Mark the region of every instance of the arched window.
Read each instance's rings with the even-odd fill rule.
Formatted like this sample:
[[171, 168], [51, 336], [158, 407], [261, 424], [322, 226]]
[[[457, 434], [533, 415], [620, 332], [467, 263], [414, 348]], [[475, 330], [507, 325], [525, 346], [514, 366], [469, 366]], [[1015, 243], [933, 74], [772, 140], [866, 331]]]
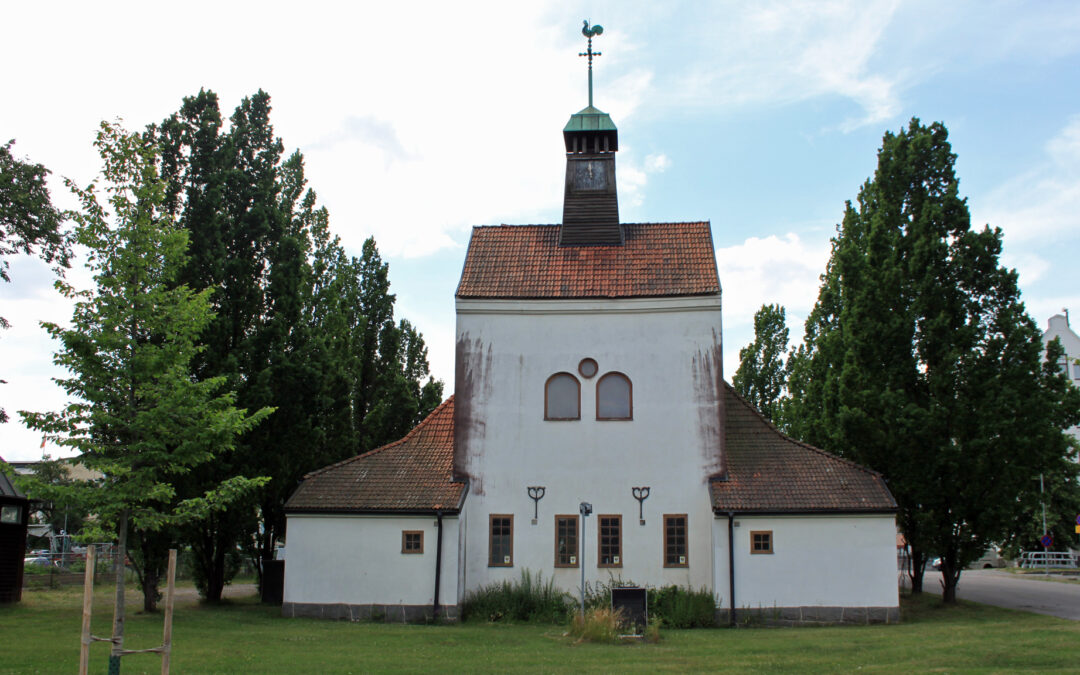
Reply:
[[627, 420], [632, 419], [632, 384], [628, 377], [619, 372], [612, 372], [604, 375], [597, 381], [596, 416], [598, 420]]
[[545, 420], [580, 420], [580, 384], [576, 377], [568, 373], [563, 372], [552, 375], [545, 384]]

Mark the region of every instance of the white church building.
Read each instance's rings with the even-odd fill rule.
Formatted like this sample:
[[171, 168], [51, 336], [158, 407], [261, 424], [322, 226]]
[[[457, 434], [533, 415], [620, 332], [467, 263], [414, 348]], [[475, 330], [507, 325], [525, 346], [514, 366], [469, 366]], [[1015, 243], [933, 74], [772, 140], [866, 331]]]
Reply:
[[590, 71], [590, 105], [571, 117], [563, 132], [567, 166], [562, 224], [474, 227], [456, 294], [457, 340], [454, 394], [400, 441], [308, 474], [287, 503], [287, 546], [283, 614], [341, 619], [455, 617], [467, 593], [494, 582], [518, 580], [526, 570], [577, 596], [583, 573], [586, 582], [705, 588], [715, 594], [719, 624], [751, 612], [786, 623], [898, 621], [895, 502], [879, 474], [784, 436], [723, 381], [721, 284], [708, 222], [627, 224], [619, 222], [615, 167], [619, 135], [610, 117], [592, 106]]

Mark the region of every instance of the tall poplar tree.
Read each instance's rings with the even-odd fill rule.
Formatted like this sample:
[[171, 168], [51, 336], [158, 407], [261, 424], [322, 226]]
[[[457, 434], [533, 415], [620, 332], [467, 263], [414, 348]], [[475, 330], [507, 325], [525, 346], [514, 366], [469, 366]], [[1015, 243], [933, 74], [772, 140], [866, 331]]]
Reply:
[[[208, 289], [217, 317], [203, 335], [205, 347], [195, 366], [199, 378], [223, 376], [237, 390], [238, 404], [253, 408], [270, 405], [277, 410], [263, 425], [243, 437], [229, 463], [216, 469], [241, 475], [255, 471], [272, 478], [249, 502], [213, 516], [186, 534], [195, 555], [197, 584], [207, 599], [216, 600], [239, 565], [238, 546], [260, 559], [270, 559], [285, 533], [284, 503], [304, 473], [399, 437], [441, 401], [441, 383], [430, 380], [423, 338], [407, 322], [395, 324], [387, 270], [372, 239], [365, 242], [361, 257], [349, 257], [329, 230], [329, 215], [306, 185], [302, 155], [297, 152], [282, 161], [283, 143], [272, 132], [270, 98], [262, 90], [242, 101], [225, 127], [214, 93], [203, 91], [186, 99], [178, 112], [147, 132], [162, 145], [162, 168], [168, 187], [166, 205], [192, 237], [191, 257], [180, 278], [196, 289]], [[214, 476], [194, 473], [190, 482], [192, 491]]]
[[789, 333], [786, 323], [784, 306], [778, 305], [764, 305], [754, 314], [755, 340], [739, 352], [740, 363], [732, 382], [735, 390], [771, 421], [777, 422], [780, 412], [781, 401], [786, 391], [787, 371], [786, 357], [788, 350]]
[[943, 124], [924, 126], [914, 118], [906, 130], [885, 134], [875, 174], [860, 190], [857, 208], [849, 202], [835, 238], [817, 303], [807, 321], [804, 344], [792, 358], [790, 430], [795, 436], [883, 472], [899, 505], [898, 523], [913, 551], [912, 589], [920, 592], [925, 561], [931, 553], [941, 556], [945, 602], [953, 602], [960, 571], [994, 542], [1003, 540], [1027, 502], [1021, 497], [1037, 487], [1038, 474], [1056, 465], [1067, 450], [1062, 428], [1080, 418], [1078, 401], [1040, 361], [1041, 334], [1021, 303], [1016, 273], [999, 265], [1002, 243], [1000, 230], [972, 230], [966, 201], [959, 197], [953, 155]]
[[[161, 207], [165, 192], [157, 172], [154, 147], [137, 134], [128, 134], [116, 125], [103, 124], [95, 143], [102, 157], [106, 204], [100, 203], [98, 182], [82, 189], [67, 181], [82, 205], [74, 215], [76, 242], [88, 250], [87, 267], [93, 272], [94, 287], [83, 291], [61, 281], [59, 289], [76, 303], [70, 328], [53, 323], [42, 324], [62, 345], [54, 360], [72, 374], [57, 381], [73, 399], [61, 411], [48, 413], [20, 412], [27, 426], [52, 436], [58, 444], [80, 451], [83, 465], [104, 475], [103, 484], [40, 485], [37, 495], [46, 499], [74, 497], [97, 518], [98, 530], [84, 534], [112, 532], [118, 542], [118, 560], [125, 560], [129, 529], [138, 534], [154, 533], [226, 508], [239, 496], [256, 488], [261, 481], [235, 475], [206, 486], [201, 494], [179, 499], [174, 481], [196, 467], [217, 461], [233, 446], [238, 435], [249, 430], [270, 411], [264, 410], [251, 415], [235, 407], [232, 393], [222, 393], [223, 377], [196, 381], [190, 371], [198, 337], [212, 316], [206, 291], [195, 292], [175, 280], [185, 260], [187, 233], [175, 225]], [[116, 604], [109, 672], [118, 672], [124, 634], [124, 568], [117, 565]], [[158, 589], [143, 585], [144, 601], [151, 605]]]

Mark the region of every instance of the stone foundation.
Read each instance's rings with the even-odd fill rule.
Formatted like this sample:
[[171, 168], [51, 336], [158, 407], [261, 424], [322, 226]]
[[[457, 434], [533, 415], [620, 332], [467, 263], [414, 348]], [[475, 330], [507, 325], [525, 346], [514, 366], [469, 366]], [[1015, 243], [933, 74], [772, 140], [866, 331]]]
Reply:
[[[302, 617], [354, 621], [368, 621], [392, 623], [429, 623], [433, 621], [432, 605], [391, 605], [369, 604], [358, 605], [341, 603], [320, 604], [284, 602], [282, 606], [282, 616], [289, 618]], [[457, 621], [459, 617], [458, 605], [444, 605], [439, 608], [439, 621]]]
[[[802, 607], [774, 607], [740, 608], [735, 610], [735, 624], [749, 626], [803, 626], [849, 624], [894, 624], [900, 621], [900, 607], [850, 607], [804, 606]], [[716, 621], [719, 626], [729, 625], [729, 609], [716, 609]]]

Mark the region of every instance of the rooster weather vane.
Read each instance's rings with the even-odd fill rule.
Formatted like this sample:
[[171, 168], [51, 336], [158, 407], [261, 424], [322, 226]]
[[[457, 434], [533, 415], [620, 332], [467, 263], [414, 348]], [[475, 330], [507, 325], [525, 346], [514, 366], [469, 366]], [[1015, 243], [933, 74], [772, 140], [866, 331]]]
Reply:
[[592, 61], [594, 56], [598, 56], [603, 55], [598, 51], [594, 52], [591, 45], [593, 36], [600, 36], [603, 32], [603, 26], [594, 24], [591, 28], [588, 20], [583, 20], [582, 34], [588, 39], [587, 50], [586, 52], [579, 53], [579, 56], [588, 56], [588, 79], [589, 107], [593, 107]]

